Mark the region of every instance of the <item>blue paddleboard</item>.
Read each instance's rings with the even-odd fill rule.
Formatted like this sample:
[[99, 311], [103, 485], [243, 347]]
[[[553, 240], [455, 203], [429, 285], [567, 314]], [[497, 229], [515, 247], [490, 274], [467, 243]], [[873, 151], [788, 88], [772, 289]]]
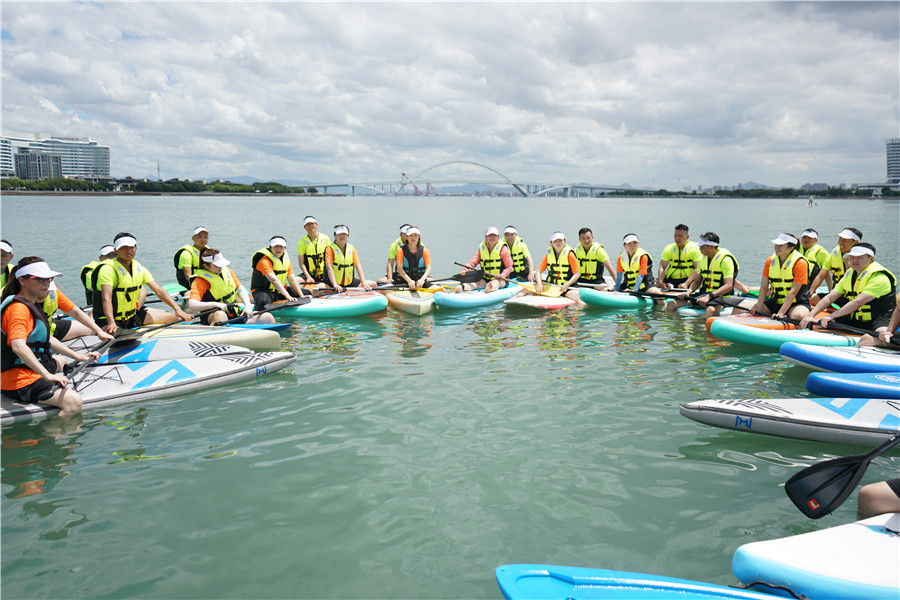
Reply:
[[883, 373], [892, 372], [900, 375], [900, 352], [884, 348], [867, 346], [857, 347], [818, 347], [789, 342], [782, 345], [779, 350], [782, 357], [789, 362], [819, 371], [826, 371], [840, 373]]
[[900, 400], [900, 373], [833, 373], [815, 372], [808, 375], [806, 382], [806, 389], [812, 393], [822, 396], [844, 397], [851, 398], [876, 398], [894, 400]]

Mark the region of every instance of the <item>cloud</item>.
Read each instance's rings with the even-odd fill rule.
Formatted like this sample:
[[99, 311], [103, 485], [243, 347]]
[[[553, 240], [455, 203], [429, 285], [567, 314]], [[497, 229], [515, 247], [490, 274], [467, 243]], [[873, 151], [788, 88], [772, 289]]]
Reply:
[[476, 160], [514, 176], [536, 181], [582, 181], [682, 187], [681, 182], [731, 184], [751, 179], [774, 185], [798, 185], [809, 180], [834, 182], [883, 180], [884, 140], [898, 132], [898, 27], [900, 9], [896, 3], [215, 3], [3, 3], [3, 128], [10, 130], [86, 135], [112, 148], [114, 174], [142, 176], [154, 172], [157, 159], [171, 177], [202, 178], [218, 174], [252, 174], [261, 178], [324, 181], [336, 179], [380, 180], [448, 160]]

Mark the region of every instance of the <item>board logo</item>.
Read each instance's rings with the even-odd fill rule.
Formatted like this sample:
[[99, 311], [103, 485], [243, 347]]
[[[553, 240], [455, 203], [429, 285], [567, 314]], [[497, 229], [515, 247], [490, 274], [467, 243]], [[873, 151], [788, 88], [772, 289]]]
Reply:
[[736, 416], [735, 427], [745, 427], [748, 429], [752, 429], [752, 422], [753, 418], [749, 417], [745, 419], [740, 416]]
[[807, 502], [807, 506], [813, 511], [817, 510], [822, 507], [821, 506], [816, 500], [814, 497]]

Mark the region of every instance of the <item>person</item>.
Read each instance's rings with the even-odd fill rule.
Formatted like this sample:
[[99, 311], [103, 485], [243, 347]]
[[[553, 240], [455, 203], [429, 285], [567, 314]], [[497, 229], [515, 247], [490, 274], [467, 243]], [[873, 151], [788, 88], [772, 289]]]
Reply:
[[[842, 258], [851, 268], [831, 291], [812, 308], [811, 314], [801, 319], [800, 326], [805, 327], [814, 321], [826, 328], [831, 321], [870, 331], [876, 334], [887, 330], [894, 310], [897, 305], [895, 294], [896, 280], [895, 275], [875, 260], [875, 247], [867, 243], [859, 243], [851, 248]], [[835, 302], [840, 306], [838, 310], [820, 317], [815, 316]], [[865, 341], [867, 346], [875, 343], [871, 335], [869, 340]]]
[[624, 249], [617, 259], [615, 291], [628, 290], [639, 292], [660, 293], [659, 288], [655, 286], [652, 265], [652, 258], [644, 249], [640, 248], [638, 237], [632, 233], [627, 233], [622, 240]]
[[[114, 335], [119, 328], [133, 328], [155, 323], [166, 323], [178, 320], [190, 321], [192, 317], [183, 311], [172, 298], [154, 279], [151, 273], [136, 260], [137, 242], [131, 233], [121, 232], [116, 235], [113, 243], [117, 256], [111, 262], [99, 265], [92, 274], [93, 300], [93, 318], [104, 331]], [[174, 310], [174, 313], [146, 307], [141, 301], [140, 292], [144, 285], [148, 286], [161, 300]]]
[[0, 241], [0, 289], [5, 288], [10, 278], [13, 268], [10, 263], [14, 255], [12, 246], [10, 242], [4, 239]]
[[348, 241], [349, 235], [349, 228], [343, 224], [339, 224], [334, 227], [334, 242], [325, 250], [325, 269], [328, 280], [333, 288], [339, 293], [347, 287], [361, 287], [368, 292], [377, 283], [366, 279], [357, 251]]
[[863, 235], [860, 230], [851, 227], [847, 227], [837, 234], [838, 240], [838, 244], [832, 251], [818, 275], [813, 278], [810, 284], [810, 289], [814, 292], [821, 286], [823, 282], [826, 283], [828, 290], [831, 291], [844, 275], [848, 268], [842, 257], [856, 244], [862, 241]]
[[863, 518], [867, 518], [888, 513], [900, 512], [900, 478], [888, 480], [864, 485], [858, 493], [857, 502], [858, 513]]
[[100, 248], [98, 259], [83, 266], [80, 272], [80, 279], [84, 287], [86, 304], [88, 306], [93, 306], [93, 290], [91, 286], [91, 276], [95, 268], [102, 263], [112, 261], [117, 255], [114, 246], [110, 245], [105, 245]]
[[294, 300], [305, 295], [312, 295], [311, 291], [303, 289], [294, 274], [290, 259], [286, 252], [286, 241], [281, 235], [275, 235], [269, 241], [268, 246], [255, 252], [251, 260], [252, 271], [251, 280], [251, 292], [253, 301], [258, 309], [272, 303], [277, 299]]
[[[773, 315], [777, 318], [788, 317], [795, 319], [801, 319], [809, 313], [809, 268], [807, 260], [801, 256], [797, 249], [799, 242], [793, 234], [783, 232], [773, 241], [775, 253], [765, 261], [758, 299], [748, 311], [752, 314]], [[743, 306], [734, 308], [740, 312], [746, 310]], [[773, 296], [768, 297], [770, 289]]]
[[[826, 268], [830, 255], [828, 251], [818, 243], [818, 233], [815, 229], [809, 228], [802, 232], [800, 239], [800, 246], [797, 251], [809, 262], [810, 273], [809, 277], [811, 282], [815, 281], [822, 269]], [[811, 287], [811, 294], [810, 303], [814, 304], [820, 299], [816, 293], [816, 288]]]
[[546, 254], [537, 268], [535, 280], [535, 292], [540, 295], [543, 290], [543, 271], [548, 270], [547, 282], [560, 287], [560, 294], [575, 301], [579, 304], [585, 304], [581, 301], [579, 292], [574, 286], [579, 279], [580, 273], [579, 263], [574, 251], [566, 242], [565, 235], [558, 231], [552, 234], [550, 238], [550, 246]]
[[518, 236], [516, 227], [508, 224], [503, 233], [504, 240], [500, 243], [507, 248], [513, 263], [513, 270], [510, 275], [510, 279], [515, 279], [521, 281], [534, 281], [534, 264], [528, 248], [523, 239]]
[[407, 232], [411, 225], [406, 223], [399, 227], [399, 237], [390, 244], [388, 252], [388, 257], [386, 265], [386, 276], [377, 280], [377, 284], [384, 284], [397, 283], [396, 264], [396, 255], [399, 248], [407, 242]]
[[[230, 263], [218, 249], [208, 247], [201, 250], [201, 266], [194, 271], [187, 307], [192, 310], [203, 311], [215, 308], [220, 309], [210, 314], [206, 314], [200, 317], [201, 323], [214, 325], [223, 324], [228, 320], [240, 318], [242, 323], [274, 323], [276, 319], [269, 313], [254, 315], [251, 305], [251, 300], [232, 269], [228, 267]], [[238, 304], [238, 300], [244, 305], [242, 309]]]
[[304, 283], [311, 284], [317, 283], [321, 284], [325, 283], [324, 262], [324, 254], [331, 241], [328, 236], [318, 232], [318, 222], [314, 217], [309, 215], [304, 218], [303, 226], [307, 233], [300, 240], [297, 246], [298, 262]]
[[705, 308], [705, 317], [717, 316], [724, 306], [712, 303], [714, 299], [733, 294], [739, 269], [738, 262], [731, 252], [720, 247], [720, 237], [715, 232], [705, 232], [699, 237], [698, 246], [702, 256], [697, 267], [683, 284], [689, 291], [680, 295], [666, 305], [666, 310], [672, 312], [689, 303]]
[[665, 247], [660, 259], [658, 278], [660, 289], [669, 289], [683, 285], [697, 267], [702, 255], [697, 244], [689, 239], [689, 227], [684, 224], [677, 224], [674, 231], [674, 242]]
[[[48, 320], [51, 335], [61, 341], [67, 341], [79, 337], [90, 335], [96, 335], [102, 340], [112, 340], [113, 336], [102, 330], [93, 319], [77, 306], [58, 287], [54, 281], [50, 286], [49, 291], [42, 304], [42, 309]], [[54, 318], [58, 309], [70, 318]]]
[[579, 244], [574, 251], [579, 264], [580, 277], [576, 285], [583, 283], [595, 284], [601, 289], [608, 289], [604, 278], [604, 267], [614, 281], [616, 274], [604, 246], [594, 241], [592, 230], [587, 227], [582, 227], [579, 231]]
[[409, 226], [406, 232], [406, 243], [399, 247], [395, 258], [396, 270], [393, 282], [400, 285], [404, 284], [408, 285], [410, 290], [416, 290], [425, 287], [428, 282], [431, 269], [431, 258], [428, 249], [420, 244], [420, 230], [414, 226]]
[[174, 255], [173, 260], [175, 268], [177, 282], [186, 289], [191, 288], [191, 279], [193, 275], [193, 271], [200, 267], [200, 251], [207, 246], [209, 238], [209, 232], [204, 226], [198, 226], [193, 230], [192, 237], [192, 244], [187, 244], [179, 248]]
[[0, 344], [3, 348], [0, 371], [0, 387], [5, 395], [22, 404], [44, 403], [59, 408], [59, 416], [70, 416], [80, 412], [83, 398], [76, 390], [68, 388], [69, 380], [62, 372], [63, 362], [52, 355], [54, 351], [79, 362], [96, 361], [100, 355], [96, 352], [81, 354], [75, 352], [50, 335], [46, 316], [38, 306], [48, 294], [54, 279], [63, 275], [51, 270], [45, 261], [38, 257], [27, 257], [20, 260], [3, 290], [3, 299], [0, 303], [0, 330], [2, 337]]
[[471, 283], [462, 283], [454, 288], [454, 293], [472, 290], [483, 289], [485, 293], [496, 291], [505, 285], [503, 279], [509, 277], [513, 269], [512, 259], [507, 247], [499, 244], [499, 230], [492, 226], [485, 229], [484, 240], [480, 245], [474, 256], [467, 261], [466, 267], [460, 271], [460, 275], [465, 274], [468, 270], [472, 270], [480, 264], [485, 276], [479, 281]]
[[858, 345], [896, 346], [900, 345], [894, 338], [894, 335], [900, 327], [900, 291], [895, 297], [896, 306], [893, 311], [887, 328], [883, 331], [879, 332], [877, 337], [866, 335], [862, 336]]

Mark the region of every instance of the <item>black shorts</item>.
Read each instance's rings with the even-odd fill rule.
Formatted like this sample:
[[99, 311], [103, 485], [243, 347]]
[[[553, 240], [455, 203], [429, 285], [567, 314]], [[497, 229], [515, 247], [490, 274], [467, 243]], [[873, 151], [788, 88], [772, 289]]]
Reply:
[[70, 331], [73, 321], [72, 319], [65, 318], [63, 319], [54, 319], [54, 328], [53, 337], [61, 341], [63, 340], [66, 334]]
[[678, 287], [682, 285], [682, 284], [686, 282], [689, 276], [681, 278], [674, 277], [670, 277], [666, 276], [664, 283], [670, 284], [674, 287]]
[[[144, 325], [148, 312], [147, 306], [141, 306], [133, 316], [127, 319], [117, 319], [116, 324], [118, 328], [129, 329], [140, 327]], [[107, 324], [105, 316], [100, 318], [95, 318], [95, 322], [101, 327], [103, 327]]]
[[[3, 393], [21, 404], [34, 404], [45, 401], [53, 395], [55, 384], [50, 382], [43, 378], [41, 378], [26, 386], [15, 390], [2, 390]], [[51, 364], [44, 364], [51, 373], [56, 373], [58, 369], [58, 365], [54, 359]]]
[[872, 331], [873, 335], [875, 334], [875, 330], [881, 327], [888, 328], [890, 321], [890, 315], [885, 315], [874, 319], [870, 321], [861, 321], [851, 318], [848, 314], [834, 319], [835, 322], [853, 327]]
[[[252, 299], [257, 309], [261, 309], [266, 306], [276, 301], [280, 301], [283, 299], [280, 295], [276, 296], [272, 291], [266, 290], [257, 290], [252, 292]], [[292, 298], [298, 298], [298, 297], [292, 288], [288, 287], [286, 290]], [[311, 296], [313, 291], [302, 288], [302, 296]]]
[[[781, 308], [783, 303], [777, 301], [773, 298], [766, 299], [764, 304], [769, 310], [772, 314], [776, 314]], [[808, 308], [809, 310], [810, 306], [808, 302], [798, 302], [790, 307], [789, 312], [796, 306], [802, 306]]]
[[891, 479], [886, 481], [887, 484], [894, 493], [900, 498], [900, 478]]

